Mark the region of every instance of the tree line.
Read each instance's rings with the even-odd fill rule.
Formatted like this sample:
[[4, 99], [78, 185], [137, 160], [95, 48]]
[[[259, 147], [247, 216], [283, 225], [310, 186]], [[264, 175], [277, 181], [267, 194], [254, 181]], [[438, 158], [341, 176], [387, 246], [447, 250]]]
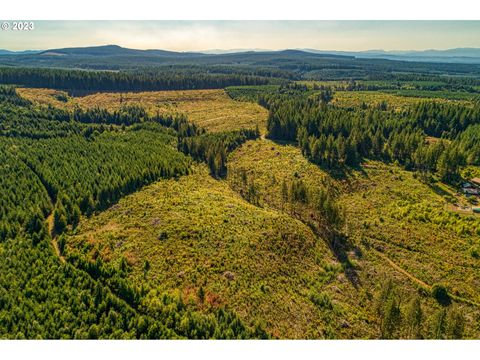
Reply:
[[10, 142], [18, 146], [18, 157], [33, 170], [41, 180], [56, 205], [55, 215], [56, 225], [60, 231], [67, 224], [74, 224], [73, 219], [77, 217], [78, 209], [85, 214], [90, 214], [94, 211], [104, 209], [110, 206], [123, 196], [136, 190], [143, 186], [160, 178], [168, 178], [188, 173], [190, 165], [189, 159], [175, 149], [176, 138], [164, 130], [158, 125], [156, 131], [143, 130], [143, 129], [124, 131], [120, 129], [94, 134], [88, 137], [78, 136], [34, 140], [28, 139], [20, 139]]
[[35, 87], [88, 92], [93, 91], [148, 91], [171, 90], [206, 89], [224, 88], [228, 86], [253, 85], [264, 85], [270, 82], [270, 78], [254, 75], [244, 75], [236, 73], [220, 73], [198, 72], [191, 74], [175, 71], [164, 71], [160, 72], [144, 71], [129, 72], [125, 71], [99, 71], [67, 70], [44, 68], [34, 68], [0, 67], [0, 83], [20, 85], [31, 87]]

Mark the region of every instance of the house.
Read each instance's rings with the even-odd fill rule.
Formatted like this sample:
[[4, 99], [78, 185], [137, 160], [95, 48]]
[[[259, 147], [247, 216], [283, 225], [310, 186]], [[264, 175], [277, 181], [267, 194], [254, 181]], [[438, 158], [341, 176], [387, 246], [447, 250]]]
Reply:
[[471, 181], [465, 182], [461, 185], [461, 189], [464, 194], [468, 197], [472, 196], [479, 197], [480, 197], [480, 178], [473, 178], [469, 180]]
[[472, 188], [463, 188], [463, 192], [468, 196], [473, 195], [477, 196], [480, 195], [480, 189]]
[[480, 178], [478, 177], [470, 179], [470, 181], [474, 186], [479, 187], [480, 187]]

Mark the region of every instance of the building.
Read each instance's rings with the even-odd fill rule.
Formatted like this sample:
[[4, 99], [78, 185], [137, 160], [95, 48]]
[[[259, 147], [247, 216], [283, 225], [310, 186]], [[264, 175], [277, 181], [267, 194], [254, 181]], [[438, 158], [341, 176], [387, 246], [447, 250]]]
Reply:
[[469, 188], [463, 188], [463, 192], [468, 196], [472, 195], [477, 196], [479, 196], [480, 194], [480, 190], [476, 188], [471, 187]]
[[466, 182], [462, 184], [462, 192], [468, 197], [472, 196], [479, 197], [480, 197], [480, 178], [473, 178], [468, 182]]
[[474, 178], [473, 177], [470, 181], [470, 184], [471, 182], [474, 186], [479, 187], [480, 187], [480, 178], [478, 177]]

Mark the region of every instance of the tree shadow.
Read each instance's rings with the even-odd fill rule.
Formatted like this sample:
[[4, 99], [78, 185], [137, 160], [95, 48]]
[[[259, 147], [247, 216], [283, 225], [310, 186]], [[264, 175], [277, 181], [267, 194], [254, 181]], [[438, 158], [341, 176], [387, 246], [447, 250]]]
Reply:
[[[356, 290], [361, 286], [360, 278], [357, 270], [349, 257], [348, 253], [351, 249], [351, 245], [347, 237], [343, 234], [334, 230], [327, 230], [301, 217], [290, 214], [301, 221], [305, 224], [308, 225], [317, 237], [325, 242], [336, 259], [338, 261], [342, 264], [346, 278]], [[321, 170], [328, 174], [333, 180], [349, 180], [354, 172], [358, 172], [363, 176], [369, 177], [361, 165], [355, 166], [343, 166], [336, 168], [330, 168], [316, 164], [307, 159], [312, 164], [316, 166]], [[265, 138], [280, 146], [298, 146], [298, 142], [268, 138]]]
[[348, 253], [352, 248], [350, 241], [346, 235], [337, 231], [328, 231], [328, 233], [322, 232], [311, 223], [306, 223], [316, 235], [325, 242], [336, 259], [336, 260], [342, 264], [346, 278], [357, 291], [362, 284], [357, 270], [351, 260]]
[[452, 301], [451, 297], [446, 287], [442, 285], [436, 284], [432, 286], [432, 295], [437, 301], [440, 305], [445, 307], [451, 305]]
[[365, 170], [365, 165], [357, 164], [359, 165], [344, 165], [336, 167], [329, 167], [324, 165], [316, 164], [310, 161], [310, 163], [314, 164], [320, 169], [325, 172], [331, 177], [336, 180], [342, 181], [350, 179], [354, 173], [358, 173], [364, 177], [369, 178], [368, 174]]
[[452, 197], [452, 195], [448, 192], [443, 189], [436, 183], [428, 183], [428, 185], [436, 194], [441, 196], [444, 197]]
[[347, 237], [343, 234], [339, 233], [335, 233], [330, 241], [329, 246], [333, 254], [339, 262], [341, 262], [344, 268], [345, 276], [355, 289], [358, 289], [361, 285], [361, 281], [357, 270], [353, 264], [349, 256], [348, 251], [351, 250], [351, 245]]
[[294, 146], [298, 147], [298, 143], [296, 141], [284, 140], [277, 139], [266, 137], [265, 138], [265, 139], [270, 141], [280, 146], [288, 146], [286, 145]]

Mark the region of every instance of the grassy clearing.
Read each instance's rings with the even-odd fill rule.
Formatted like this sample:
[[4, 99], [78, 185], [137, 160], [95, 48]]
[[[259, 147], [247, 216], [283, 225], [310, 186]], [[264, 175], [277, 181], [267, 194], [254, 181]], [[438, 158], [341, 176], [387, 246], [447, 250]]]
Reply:
[[312, 229], [319, 239], [333, 249], [332, 254], [344, 264], [347, 257], [344, 250], [346, 244], [342, 236], [338, 237], [338, 230], [342, 226], [343, 212], [342, 208], [337, 206], [335, 201], [336, 191], [335, 181], [325, 172], [305, 159], [298, 148], [292, 145], [278, 143], [268, 140], [261, 139], [248, 142], [232, 153], [228, 163], [228, 182], [233, 189], [249, 202], [262, 207], [275, 209], [301, 221]]
[[246, 175], [249, 181], [258, 193], [259, 206], [267, 206], [288, 212], [292, 210], [290, 204], [286, 203], [282, 198], [282, 185], [284, 181], [289, 183], [295, 179], [302, 179], [308, 187], [333, 187], [332, 180], [328, 174], [304, 158], [297, 146], [289, 144], [283, 144], [268, 140], [257, 140], [247, 142], [231, 154], [228, 160], [228, 179], [231, 186], [239, 192], [243, 191], [241, 181], [242, 176]]
[[[310, 282], [310, 300], [316, 304], [322, 304], [319, 309], [325, 314], [327, 305], [318, 299], [328, 298], [336, 310], [326, 314], [336, 323], [335, 336], [345, 338], [360, 337], [379, 337], [378, 318], [374, 311], [381, 284], [391, 278], [400, 285], [402, 293], [408, 299], [417, 293], [417, 286], [408, 281], [373, 250], [365, 249], [358, 244], [349, 254], [349, 268], [337, 262], [332, 266], [332, 272], [327, 271], [327, 275], [322, 275]], [[258, 204], [268, 209], [272, 208], [300, 219], [307, 224], [310, 220], [308, 215], [297, 207], [282, 200], [282, 183], [300, 179], [310, 187], [327, 188], [338, 196], [346, 189], [343, 181], [333, 178], [326, 172], [305, 159], [298, 148], [290, 144], [283, 144], [267, 140], [257, 140], [245, 143], [230, 155], [228, 164], [229, 168], [228, 183], [239, 192], [244, 191], [242, 178], [244, 171], [256, 190]], [[327, 243], [326, 239], [319, 235], [317, 241]], [[424, 302], [431, 302], [428, 298]]]
[[42, 105], [46, 106], [50, 105], [59, 108], [73, 108], [76, 103], [74, 99], [68, 96], [66, 92], [58, 90], [51, 89], [29, 88], [22, 88], [16, 88], [17, 93], [22, 97], [32, 102]]
[[480, 244], [480, 219], [471, 216], [465, 217], [443, 209], [452, 196], [437, 186], [429, 186], [414, 178], [413, 174], [395, 167], [377, 162], [368, 162], [362, 172], [354, 172], [345, 181], [345, 194], [341, 198], [347, 209], [347, 232], [355, 242], [379, 251], [413, 276], [430, 285], [444, 283], [453, 295], [479, 302], [480, 296], [477, 289], [480, 284], [480, 261], [472, 254], [472, 250]]
[[[248, 141], [229, 156], [229, 176], [226, 182], [212, 179], [204, 166], [197, 167], [193, 173], [178, 180], [162, 180], [126, 197], [108, 210], [88, 219], [83, 219], [75, 234], [67, 239], [67, 253], [78, 251], [92, 259], [99, 258], [120, 265], [123, 258], [131, 267], [130, 277], [136, 283], [154, 291], [178, 293], [189, 303], [203, 311], [222, 305], [230, 306], [246, 323], [260, 323], [271, 335], [282, 338], [374, 338], [379, 336], [379, 320], [374, 310], [383, 284], [390, 278], [396, 283], [406, 306], [409, 299], [420, 293], [426, 319], [423, 332], [428, 336], [440, 307], [428, 293], [430, 286], [442, 282], [454, 298], [478, 302], [479, 264], [471, 248], [479, 243], [479, 235], [457, 232], [464, 220], [442, 210], [446, 200], [432, 188], [415, 179], [412, 173], [377, 162], [367, 162], [361, 170], [349, 172], [343, 179], [335, 179], [303, 158], [297, 147], [265, 140]], [[351, 268], [346, 268], [336, 261], [324, 240], [291, 214], [291, 209], [283, 205], [278, 189], [283, 179], [299, 178], [315, 186], [332, 187], [347, 210], [346, 233], [355, 245], [350, 255]], [[248, 203], [235, 191], [238, 169], [247, 169], [255, 181], [260, 207]], [[462, 300], [456, 304], [467, 312], [468, 337], [477, 337], [473, 322], [478, 313], [477, 307], [469, 305]], [[359, 278], [352, 283], [352, 272]], [[145, 271], [146, 260], [151, 268]]]
[[400, 96], [409, 97], [415, 97], [433, 99], [458, 100], [457, 101], [463, 100], [468, 101], [473, 100], [479, 96], [479, 94], [459, 91], [434, 91], [410, 89], [402, 89], [400, 90], [382, 90], [382, 92], [389, 93]]
[[[383, 102], [387, 103], [389, 107], [399, 111], [421, 102], [426, 101], [426, 99], [421, 97], [416, 97], [402, 96], [394, 94], [374, 91], [338, 91], [334, 93], [334, 98], [332, 103], [342, 107], [360, 107], [364, 103], [370, 106], [377, 106]], [[438, 98], [430, 98], [429, 101], [441, 102], [442, 103], [455, 101]], [[469, 101], [455, 100], [456, 103], [462, 103], [469, 104]]]
[[[362, 331], [363, 336], [374, 336], [365, 323], [365, 319], [351, 312], [349, 304], [343, 304], [342, 296], [336, 296], [334, 279], [343, 279], [340, 286], [351, 287], [324, 243], [318, 240], [307, 226], [285, 214], [266, 208], [260, 208], [247, 203], [224, 182], [212, 179], [203, 165], [189, 175], [176, 180], [161, 181], [125, 198], [108, 210], [89, 219], [83, 219], [76, 233], [67, 239], [67, 252], [79, 251], [94, 259], [99, 257], [108, 262], [120, 263], [123, 257], [132, 267], [131, 277], [136, 283], [164, 291], [180, 292], [187, 300], [197, 304], [198, 308], [206, 310], [219, 305], [227, 305], [248, 322], [261, 322], [272, 336], [284, 338], [348, 337], [345, 332], [352, 336], [354, 331]], [[325, 308], [311, 300], [320, 297], [331, 305]], [[144, 273], [144, 264], [148, 260], [151, 269]], [[342, 324], [352, 324], [342, 329]]]
[[151, 114], [159, 113], [163, 114], [182, 113], [187, 115], [189, 120], [213, 132], [236, 130], [243, 128], [253, 129], [258, 125], [263, 134], [265, 131], [265, 124], [267, 116], [267, 110], [255, 103], [236, 101], [232, 99], [222, 90], [200, 90], [166, 91], [127, 93], [98, 93], [81, 97], [69, 97], [62, 91], [46, 89], [19, 88], [18, 91], [21, 96], [31, 101], [44, 105], [51, 105], [63, 108], [71, 108], [78, 106], [84, 108], [101, 107], [111, 110], [117, 109], [124, 105], [141, 105]]
[[[319, 285], [320, 291], [349, 311], [351, 317], [365, 321], [357, 323], [353, 327], [370, 324], [365, 332], [378, 336], [375, 317], [372, 313], [382, 284], [391, 279], [398, 285], [406, 306], [409, 300], [420, 293], [426, 319], [423, 330], [425, 336], [429, 336], [435, 314], [441, 307], [428, 294], [434, 284], [440, 283], [445, 285], [453, 297], [459, 300], [456, 305], [462, 307], [468, 315], [469, 333], [465, 335], [475, 338], [478, 334], [473, 321], [479, 310], [476, 306], [468, 306], [467, 301], [480, 302], [480, 297], [477, 290], [480, 283], [480, 264], [479, 260], [480, 248], [479, 218], [461, 216], [443, 209], [452, 195], [440, 187], [430, 187], [417, 180], [411, 172], [404, 171], [394, 166], [372, 161], [366, 162], [361, 170], [353, 170], [340, 177], [333, 178], [327, 173], [303, 158], [298, 148], [287, 144], [280, 144], [267, 140], [259, 140], [246, 143], [230, 155], [228, 180], [233, 188], [238, 188], [240, 170], [245, 169], [254, 182], [259, 195], [259, 205], [290, 213], [292, 209], [281, 201], [281, 180], [299, 178], [312, 185], [332, 187], [346, 211], [346, 223], [344, 231], [354, 246], [349, 258], [358, 277], [356, 288], [349, 283], [348, 271], [344, 271], [329, 285]], [[343, 333], [351, 333], [349, 328]]]

